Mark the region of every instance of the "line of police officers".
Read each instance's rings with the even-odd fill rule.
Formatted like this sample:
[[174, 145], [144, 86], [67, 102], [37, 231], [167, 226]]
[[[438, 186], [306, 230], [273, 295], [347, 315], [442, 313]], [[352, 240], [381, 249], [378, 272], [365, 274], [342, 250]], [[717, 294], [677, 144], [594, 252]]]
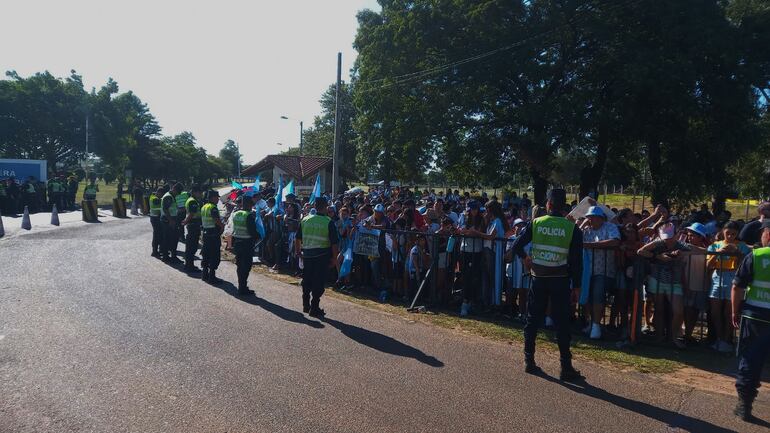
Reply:
[[[201, 273], [201, 279], [212, 284], [218, 284], [223, 281], [215, 275], [221, 260], [221, 237], [225, 229], [218, 210], [219, 194], [213, 190], [205, 192], [205, 203], [200, 206], [203, 195], [199, 186], [193, 185], [187, 193], [179, 182], [169, 189], [164, 185], [149, 196], [150, 218], [153, 231], [151, 256], [158, 258], [169, 264], [181, 264], [176, 248], [181, 235], [185, 240], [184, 271], [191, 273]], [[323, 294], [329, 266], [334, 267], [337, 254], [338, 237], [335, 224], [326, 214], [327, 201], [322, 197], [315, 200], [315, 212], [302, 219], [295, 243], [297, 254], [304, 259], [304, 275], [302, 283], [302, 293], [303, 311], [314, 317], [322, 317], [326, 314], [320, 307], [320, 299]], [[252, 197], [241, 195], [237, 202], [237, 207], [232, 216], [232, 247], [236, 257], [238, 285], [238, 294], [242, 296], [253, 295], [254, 291], [248, 288], [247, 282], [253, 261], [254, 251], [260, 237], [256, 218], [262, 218], [253, 209]], [[202, 233], [201, 263], [202, 269], [195, 267], [194, 260]]]

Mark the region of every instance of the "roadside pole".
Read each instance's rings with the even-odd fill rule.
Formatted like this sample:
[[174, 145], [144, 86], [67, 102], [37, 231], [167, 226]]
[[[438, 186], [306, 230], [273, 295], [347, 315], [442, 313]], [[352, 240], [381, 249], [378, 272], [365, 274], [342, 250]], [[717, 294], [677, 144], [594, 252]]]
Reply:
[[332, 200], [337, 197], [339, 180], [340, 146], [340, 140], [341, 128], [339, 116], [340, 105], [341, 83], [342, 53], [339, 51], [337, 58], [337, 72], [335, 104], [335, 128], [334, 133], [333, 156], [332, 183]]

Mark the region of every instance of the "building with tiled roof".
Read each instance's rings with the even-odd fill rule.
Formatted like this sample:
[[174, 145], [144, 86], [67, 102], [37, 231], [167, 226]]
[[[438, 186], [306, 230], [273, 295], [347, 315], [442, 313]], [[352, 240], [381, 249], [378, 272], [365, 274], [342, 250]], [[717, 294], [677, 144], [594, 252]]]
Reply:
[[261, 182], [272, 182], [277, 186], [282, 175], [285, 184], [292, 180], [299, 195], [309, 194], [315, 183], [316, 175], [320, 172], [321, 181], [324, 191], [331, 191], [332, 165], [332, 158], [315, 156], [283, 155], [269, 155], [243, 171], [241, 176], [250, 177], [255, 177], [259, 175]]

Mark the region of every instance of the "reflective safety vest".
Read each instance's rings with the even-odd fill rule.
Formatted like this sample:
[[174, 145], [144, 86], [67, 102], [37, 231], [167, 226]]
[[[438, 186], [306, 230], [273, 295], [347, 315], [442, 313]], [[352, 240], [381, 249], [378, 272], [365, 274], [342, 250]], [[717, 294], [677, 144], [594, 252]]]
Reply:
[[190, 195], [188, 192], [181, 192], [180, 194], [176, 196], [176, 202], [177, 208], [185, 208], [186, 203]]
[[562, 267], [566, 266], [568, 262], [569, 250], [575, 226], [576, 225], [563, 217], [547, 216], [534, 219], [532, 226], [531, 256], [533, 265], [533, 273], [537, 276], [546, 276], [556, 268]]
[[32, 183], [28, 183], [26, 187], [26, 192], [31, 194], [36, 192], [34, 185]]
[[753, 307], [757, 307], [770, 310], [770, 247], [757, 248], [753, 252], [753, 281], [749, 284], [746, 294], [745, 303]]
[[90, 184], [86, 186], [84, 190], [84, 194], [87, 196], [91, 196], [95, 197], [97, 192], [97, 188], [95, 184], [92, 185]]
[[202, 228], [207, 229], [211, 229], [216, 227], [216, 223], [215, 219], [212, 214], [212, 210], [216, 209], [216, 205], [209, 203], [205, 203], [201, 209]]
[[[164, 217], [176, 217], [178, 213], [178, 210], [176, 206], [174, 206], [174, 202], [175, 200], [173, 194], [172, 195], [170, 191], [166, 193], [165, 193], [162, 199], [161, 200], [161, 216]], [[168, 212], [163, 208], [162, 200], [166, 198], [166, 197], [170, 197], [173, 204], [169, 207]]]
[[197, 201], [194, 197], [190, 197], [185, 201], [185, 205], [184, 205], [187, 215], [190, 215], [191, 219], [199, 219], [200, 217], [200, 207], [198, 207], [198, 212], [192, 213], [190, 209], [190, 206], [199, 204], [198, 203]]
[[247, 223], [247, 219], [250, 214], [250, 212], [243, 210], [238, 210], [233, 215], [233, 230], [232, 235], [234, 238], [245, 239], [251, 239], [251, 236], [248, 231]]
[[161, 216], [161, 200], [155, 193], [151, 193], [149, 197], [150, 216], [157, 217]]
[[312, 249], [329, 248], [331, 245], [329, 238], [328, 225], [331, 220], [328, 216], [315, 214], [317, 215], [308, 215], [301, 221], [302, 239], [302, 249]]

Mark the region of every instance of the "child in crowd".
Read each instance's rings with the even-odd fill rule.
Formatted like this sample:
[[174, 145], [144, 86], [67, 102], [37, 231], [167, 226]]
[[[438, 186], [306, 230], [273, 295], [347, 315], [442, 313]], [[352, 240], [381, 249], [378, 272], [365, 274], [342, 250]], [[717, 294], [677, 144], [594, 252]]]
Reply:
[[400, 232], [390, 234], [392, 241], [392, 252], [391, 256], [392, 266], [392, 280], [394, 295], [399, 296], [406, 297], [405, 273], [406, 251], [406, 234], [400, 233], [406, 229], [406, 222], [404, 218], [398, 218], [394, 223], [394, 229]]
[[751, 253], [750, 247], [737, 239], [739, 228], [737, 223], [730, 221], [725, 224], [720, 232], [723, 239], [713, 243], [708, 247], [708, 251], [715, 254], [708, 256], [708, 268], [713, 270], [711, 281], [711, 289], [709, 295], [712, 325], [714, 326], [717, 339], [711, 347], [719, 352], [728, 353], [733, 351], [732, 340], [731, 309], [731, 288], [733, 279], [738, 266], [744, 256]]
[[424, 236], [420, 235], [416, 238], [415, 244], [412, 247], [408, 256], [406, 266], [409, 277], [409, 292], [408, 296], [411, 300], [415, 295], [422, 280], [424, 269], [423, 257], [425, 253], [426, 240]]

